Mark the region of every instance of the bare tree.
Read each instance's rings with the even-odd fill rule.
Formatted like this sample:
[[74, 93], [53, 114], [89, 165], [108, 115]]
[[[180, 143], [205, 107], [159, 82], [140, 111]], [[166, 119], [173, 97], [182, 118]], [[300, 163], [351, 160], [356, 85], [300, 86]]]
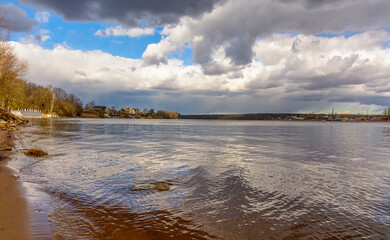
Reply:
[[9, 41], [10, 31], [8, 25], [3, 16], [0, 16], [0, 105], [7, 108], [20, 106], [22, 103], [23, 95], [25, 92], [24, 90], [26, 83], [23, 78], [27, 71], [27, 64], [21, 61], [17, 58]]
[[8, 23], [5, 19], [4, 16], [0, 15], [0, 41], [5, 42], [7, 42], [9, 40], [10, 34], [10, 28]]
[[94, 108], [96, 106], [95, 101], [92, 101], [88, 103], [85, 105], [85, 108], [90, 110]]
[[384, 109], [383, 114], [383, 119], [388, 121], [389, 119], [390, 121], [390, 107], [388, 107]]

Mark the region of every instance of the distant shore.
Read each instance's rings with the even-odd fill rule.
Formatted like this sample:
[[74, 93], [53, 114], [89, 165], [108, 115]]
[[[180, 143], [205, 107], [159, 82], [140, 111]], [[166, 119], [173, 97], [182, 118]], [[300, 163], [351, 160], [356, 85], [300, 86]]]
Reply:
[[13, 143], [13, 134], [11, 130], [0, 130], [0, 204], [0, 239], [7, 239], [20, 240], [31, 239], [29, 209], [20, 181], [13, 175], [13, 171], [7, 165], [8, 162], [12, 153]]
[[203, 120], [201, 119], [210, 120], [256, 120], [279, 121], [386, 121], [382, 115], [373, 115], [351, 114], [338, 114], [333, 116], [330, 114], [301, 113], [300, 113], [248, 113], [244, 114], [199, 114], [181, 115], [181, 119], [196, 119]]

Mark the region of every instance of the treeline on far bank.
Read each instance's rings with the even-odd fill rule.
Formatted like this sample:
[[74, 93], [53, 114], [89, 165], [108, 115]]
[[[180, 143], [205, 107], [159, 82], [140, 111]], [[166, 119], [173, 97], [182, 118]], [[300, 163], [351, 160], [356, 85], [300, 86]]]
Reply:
[[10, 110], [13, 109], [33, 109], [40, 110], [46, 114], [56, 113], [60, 116], [72, 117], [73, 116], [80, 116], [83, 108], [83, 104], [77, 96], [73, 94], [69, 94], [64, 90], [60, 88], [53, 88], [52, 86], [44, 87], [24, 80], [23, 77], [27, 70], [27, 66], [26, 63], [19, 61], [14, 54], [11, 47], [6, 42], [0, 42], [0, 63], [2, 67], [0, 69], [0, 107]]
[[68, 117], [81, 115], [83, 105], [79, 98], [73, 94], [69, 94], [64, 90], [60, 88], [46, 87], [41, 86], [28, 82], [24, 79], [28, 68], [27, 63], [18, 59], [9, 40], [10, 34], [9, 26], [2, 15], [0, 15], [0, 107], [4, 108], [8, 110], [13, 109], [33, 109], [40, 110], [44, 113], [48, 114], [55, 113], [61, 116], [66, 116]]
[[77, 96], [73, 94], [69, 94], [64, 90], [60, 88], [54, 88], [50, 86], [45, 87], [21, 80], [18, 81], [22, 81], [18, 84], [20, 89], [17, 92], [18, 94], [14, 96], [14, 100], [10, 102], [6, 102], [5, 107], [11, 109], [32, 109], [41, 110], [45, 114], [56, 114], [63, 117], [70, 117], [81, 116], [83, 109], [83, 103]]
[[144, 108], [143, 110], [136, 108], [131, 108], [125, 107], [121, 108], [112, 106], [110, 109], [104, 106], [95, 106], [94, 100], [86, 105], [81, 116], [85, 118], [131, 118], [154, 119], [180, 119], [181, 115], [175, 111], [163, 110], [157, 110]]

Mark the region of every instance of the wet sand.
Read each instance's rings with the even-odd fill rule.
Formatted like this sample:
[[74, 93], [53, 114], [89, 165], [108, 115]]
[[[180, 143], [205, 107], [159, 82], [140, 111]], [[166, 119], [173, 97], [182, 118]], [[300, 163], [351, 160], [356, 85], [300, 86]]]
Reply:
[[13, 138], [11, 131], [4, 130], [0, 130], [0, 239], [19, 240], [26, 240], [31, 239], [28, 206], [21, 186], [21, 182], [14, 175], [13, 171], [6, 166], [10, 156], [12, 154]]

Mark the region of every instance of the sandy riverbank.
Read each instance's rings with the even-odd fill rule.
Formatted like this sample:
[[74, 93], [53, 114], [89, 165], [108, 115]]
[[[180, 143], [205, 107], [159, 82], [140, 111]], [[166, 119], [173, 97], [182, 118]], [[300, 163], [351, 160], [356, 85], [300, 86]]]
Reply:
[[14, 175], [13, 170], [7, 167], [7, 162], [12, 153], [13, 139], [12, 131], [4, 130], [0, 130], [0, 239], [19, 240], [31, 239], [30, 225], [29, 220], [29, 212], [27, 202], [24, 195], [21, 183]]

